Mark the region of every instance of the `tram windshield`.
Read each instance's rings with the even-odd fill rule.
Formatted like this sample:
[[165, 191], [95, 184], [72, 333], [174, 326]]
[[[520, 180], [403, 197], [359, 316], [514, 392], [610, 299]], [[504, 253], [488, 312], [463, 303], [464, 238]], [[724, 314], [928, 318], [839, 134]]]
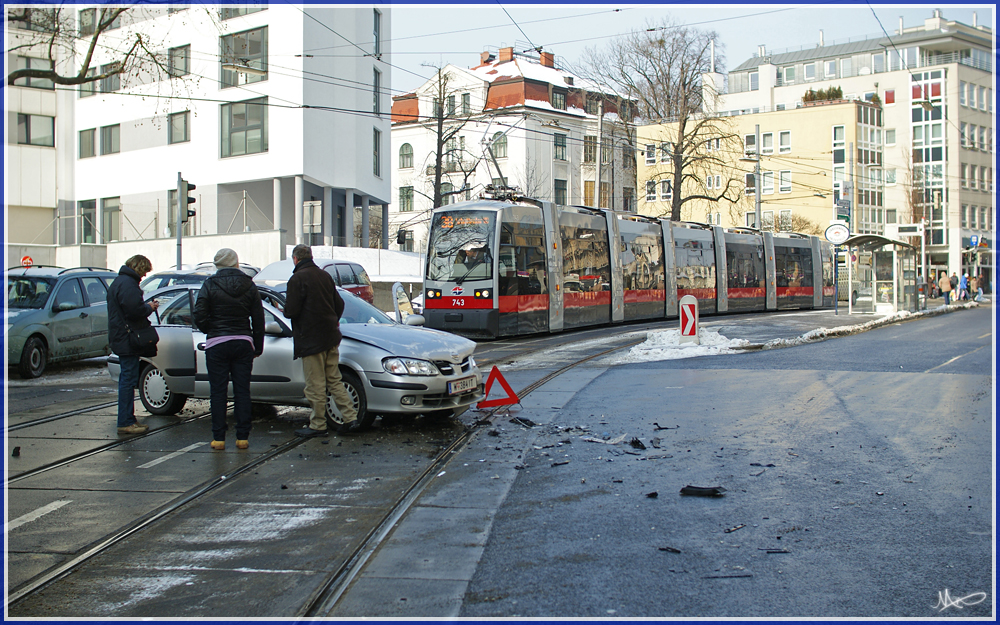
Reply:
[[454, 211], [435, 214], [432, 221], [428, 246], [428, 256], [427, 279], [438, 281], [454, 281], [460, 283], [466, 280], [493, 279], [493, 259], [491, 250], [494, 250], [496, 211]]

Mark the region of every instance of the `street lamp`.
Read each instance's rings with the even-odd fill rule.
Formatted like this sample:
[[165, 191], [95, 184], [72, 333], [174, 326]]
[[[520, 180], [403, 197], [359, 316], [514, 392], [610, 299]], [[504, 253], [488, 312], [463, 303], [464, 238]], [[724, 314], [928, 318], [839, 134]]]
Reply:
[[743, 162], [754, 162], [754, 167], [755, 210], [755, 227], [762, 230], [761, 213], [761, 180], [759, 142], [759, 123], [755, 127], [755, 136], [754, 153], [753, 157], [748, 156], [738, 159]]

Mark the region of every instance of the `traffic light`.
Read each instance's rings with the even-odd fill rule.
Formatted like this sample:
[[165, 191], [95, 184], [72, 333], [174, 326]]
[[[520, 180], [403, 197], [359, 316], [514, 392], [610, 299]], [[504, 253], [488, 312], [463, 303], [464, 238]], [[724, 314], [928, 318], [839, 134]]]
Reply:
[[405, 244], [407, 231], [403, 229], [399, 229], [397, 232], [397, 244], [401, 245]]
[[196, 215], [196, 210], [187, 207], [196, 202], [196, 198], [190, 196], [189, 192], [196, 189], [196, 185], [190, 183], [183, 179], [179, 179], [178, 190], [178, 196], [179, 208], [182, 219], [182, 223], [186, 223], [190, 218]]

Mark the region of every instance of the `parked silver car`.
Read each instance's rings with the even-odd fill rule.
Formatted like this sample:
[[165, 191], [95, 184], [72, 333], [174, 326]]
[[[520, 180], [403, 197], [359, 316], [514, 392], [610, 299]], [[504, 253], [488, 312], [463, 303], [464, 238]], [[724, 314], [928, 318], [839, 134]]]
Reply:
[[[358, 412], [359, 425], [369, 426], [379, 414], [459, 415], [484, 396], [482, 374], [474, 360], [475, 343], [462, 337], [417, 326], [423, 318], [411, 314], [404, 325], [359, 298], [340, 288], [346, 307], [339, 326], [344, 337], [340, 347], [340, 364], [343, 380]], [[210, 394], [204, 348], [206, 336], [194, 326], [192, 312], [199, 289], [177, 285], [183, 290], [150, 317], [160, 336], [157, 357], [142, 359], [139, 382], [140, 398], [145, 408], [152, 414], [175, 414], [182, 409], [188, 397], [208, 398]], [[264, 293], [265, 337], [263, 354], [255, 360], [250, 384], [253, 402], [283, 405], [309, 406], [303, 395], [304, 381], [301, 364], [293, 361], [293, 342], [290, 323], [278, 310], [284, 299], [280, 293]], [[107, 363], [112, 378], [117, 381], [121, 368], [117, 357], [112, 355]], [[343, 421], [331, 397], [327, 405], [328, 416], [335, 424]], [[165, 295], [152, 293], [147, 300]]]

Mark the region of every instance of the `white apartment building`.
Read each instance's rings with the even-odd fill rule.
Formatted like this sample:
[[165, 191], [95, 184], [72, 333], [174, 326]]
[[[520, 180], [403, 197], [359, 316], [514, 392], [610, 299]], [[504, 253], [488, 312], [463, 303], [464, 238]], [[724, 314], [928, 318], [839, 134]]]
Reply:
[[[430, 211], [433, 207], [436, 140], [435, 110], [444, 110], [446, 127], [462, 126], [445, 150], [443, 189], [447, 192], [441, 204], [479, 197], [487, 185], [505, 182], [523, 195], [568, 204], [635, 210], [635, 163], [633, 142], [619, 115], [616, 97], [602, 96], [596, 86], [559, 67], [553, 53], [520, 53], [509, 47], [481, 53], [480, 65], [467, 69], [448, 64], [439, 71], [447, 77], [447, 89], [441, 89], [437, 73], [414, 93], [393, 97], [392, 158], [392, 205], [389, 215], [389, 236], [401, 250], [425, 252]], [[496, 163], [487, 156], [486, 144], [491, 146]], [[597, 145], [603, 145], [600, 169]], [[396, 243], [399, 231], [403, 231], [401, 244]]]
[[[6, 203], [29, 208], [53, 224], [47, 245], [81, 263], [115, 267], [133, 253], [145, 253], [159, 269], [175, 264], [178, 172], [194, 186], [195, 214], [184, 226], [184, 263], [208, 260], [222, 246], [235, 248], [244, 261], [260, 266], [285, 257], [286, 246], [297, 243], [346, 246], [369, 245], [368, 210], [379, 204], [383, 210], [381, 239], [384, 243], [390, 170], [384, 158], [389, 148], [389, 64], [389, 9], [264, 5], [242, 6], [232, 5], [136, 6], [121, 16], [120, 22], [101, 36], [90, 65], [95, 74], [118, 60], [139, 32], [166, 62], [160, 69], [149, 66], [74, 88], [31, 85], [8, 90], [8, 110], [54, 117], [54, 142], [16, 146], [8, 136], [8, 180], [16, 180], [21, 190]], [[73, 6], [80, 36], [70, 66], [84, 58], [98, 7]], [[20, 216], [9, 222], [8, 241], [41, 242]], [[360, 207], [360, 229], [355, 226], [355, 207]], [[28, 214], [23, 208], [7, 214]]]
[[[868, 207], [852, 215], [852, 231], [882, 233], [891, 218], [900, 223], [926, 223], [930, 267], [950, 272], [992, 272], [992, 254], [982, 254], [983, 262], [977, 265], [977, 254], [963, 253], [975, 239], [995, 250], [993, 170], [994, 99], [993, 30], [974, 21], [971, 26], [948, 20], [937, 10], [922, 25], [906, 28], [902, 22], [891, 37], [877, 36], [838, 45], [825, 45], [821, 34], [816, 47], [781, 53], [767, 53], [763, 46], [757, 55], [731, 70], [717, 113], [725, 115], [772, 112], [800, 108], [806, 91], [840, 87], [845, 99], [881, 100], [883, 115], [884, 162], [866, 168], [870, 179], [855, 179], [853, 205]], [[884, 201], [879, 207], [860, 195], [870, 186], [884, 186]], [[840, 170], [830, 168], [830, 198], [839, 197]], [[855, 144], [855, 160], [864, 158]]]

